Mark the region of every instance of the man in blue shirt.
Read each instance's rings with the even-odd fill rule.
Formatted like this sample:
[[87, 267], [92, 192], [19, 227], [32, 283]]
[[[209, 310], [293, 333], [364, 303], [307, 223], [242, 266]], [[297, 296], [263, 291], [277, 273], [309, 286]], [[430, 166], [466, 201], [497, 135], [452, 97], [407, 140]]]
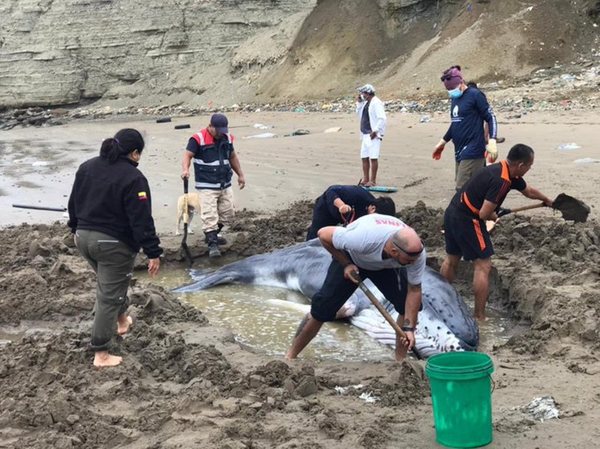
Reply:
[[[453, 141], [455, 148], [455, 178], [457, 191], [465, 184], [478, 169], [485, 166], [486, 152], [489, 161], [494, 162], [497, 157], [496, 141], [497, 131], [497, 123], [496, 118], [484, 94], [475, 88], [469, 87], [465, 83], [459, 66], [453, 66], [444, 72], [441, 78], [451, 100], [451, 106], [450, 110], [451, 122], [449, 129], [435, 148], [432, 159], [439, 160], [447, 142]], [[483, 125], [484, 121], [488, 123], [489, 133], [489, 140], [486, 148], [486, 140]]]
[[342, 224], [346, 225], [363, 216], [372, 213], [395, 216], [396, 211], [394, 201], [390, 198], [385, 196], [376, 198], [369, 192], [361, 186], [349, 185], [332, 185], [316, 200], [313, 212], [313, 218], [305, 240], [316, 238], [318, 232], [322, 227], [331, 226]]

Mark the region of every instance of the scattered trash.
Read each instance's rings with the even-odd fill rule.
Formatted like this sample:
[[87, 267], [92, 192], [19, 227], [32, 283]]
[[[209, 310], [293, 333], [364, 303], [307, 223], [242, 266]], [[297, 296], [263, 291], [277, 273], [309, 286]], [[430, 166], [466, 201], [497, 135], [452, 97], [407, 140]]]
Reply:
[[182, 124], [180, 125], [176, 125], [175, 124], [174, 129], [189, 129], [191, 126], [188, 124]]
[[559, 418], [560, 411], [558, 409], [554, 399], [552, 396], [543, 396], [534, 399], [526, 406], [522, 410], [526, 412], [532, 416], [533, 418], [542, 422], [545, 420]]
[[580, 149], [581, 147], [577, 144], [573, 142], [571, 143], [567, 143], [561, 144], [556, 148], [560, 151], [570, 151]]
[[373, 395], [372, 392], [363, 392], [359, 397], [359, 399], [361, 399], [365, 401], [367, 403], [373, 403], [379, 400], [379, 398]]
[[293, 136], [304, 135], [310, 134], [310, 131], [305, 129], [299, 129], [294, 131], [290, 134]]
[[576, 80], [575, 76], [571, 74], [564, 74], [560, 77], [562, 81], [568, 82], [572, 82]]
[[303, 107], [296, 107], [293, 112], [302, 113], [306, 112], [305, 108]]
[[587, 157], [586, 158], [578, 159], [574, 160], [574, 163], [577, 164], [583, 164], [600, 163], [600, 159], [596, 159]]
[[257, 134], [244, 137], [244, 139], [259, 138], [271, 138], [276, 136], [276, 134], [272, 133], [259, 133], [261, 134]]
[[355, 384], [357, 385], [352, 385], [347, 387], [335, 386], [334, 389], [338, 394], [346, 394], [350, 388], [357, 390], [361, 389], [365, 386], [361, 384]]
[[267, 129], [272, 128], [268, 126], [263, 124], [257, 123], [253, 125], [254, 128], [261, 129]]
[[431, 119], [429, 115], [424, 115], [420, 117], [420, 123], [428, 123], [432, 120]]
[[340, 127], [330, 127], [332, 128], [327, 128], [325, 131], [324, 129], [324, 133], [335, 133], [341, 131], [342, 128]]

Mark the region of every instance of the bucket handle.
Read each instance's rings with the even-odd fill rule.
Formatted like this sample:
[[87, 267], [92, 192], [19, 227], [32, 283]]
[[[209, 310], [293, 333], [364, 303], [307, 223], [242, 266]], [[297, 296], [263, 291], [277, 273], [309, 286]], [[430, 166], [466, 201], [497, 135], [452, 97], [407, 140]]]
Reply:
[[491, 393], [493, 393], [494, 392], [496, 388], [496, 384], [494, 380], [491, 375], [492, 374], [488, 374], [489, 380], [490, 378], [491, 386]]

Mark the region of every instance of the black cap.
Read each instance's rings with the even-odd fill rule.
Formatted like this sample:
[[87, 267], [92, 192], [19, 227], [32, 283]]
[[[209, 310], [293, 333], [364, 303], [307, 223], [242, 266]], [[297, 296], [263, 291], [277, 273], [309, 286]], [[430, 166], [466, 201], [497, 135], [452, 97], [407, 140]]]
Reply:
[[211, 116], [210, 123], [218, 132], [224, 134], [228, 133], [228, 120], [226, 116], [222, 114], [216, 113]]

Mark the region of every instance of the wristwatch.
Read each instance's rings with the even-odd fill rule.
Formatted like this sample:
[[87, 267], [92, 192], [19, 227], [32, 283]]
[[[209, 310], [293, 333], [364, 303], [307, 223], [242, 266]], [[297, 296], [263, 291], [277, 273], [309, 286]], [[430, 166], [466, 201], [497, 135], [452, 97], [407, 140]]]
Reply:
[[402, 326], [401, 329], [402, 331], [407, 332], [414, 332], [415, 330], [415, 328], [414, 327], [406, 326]]

